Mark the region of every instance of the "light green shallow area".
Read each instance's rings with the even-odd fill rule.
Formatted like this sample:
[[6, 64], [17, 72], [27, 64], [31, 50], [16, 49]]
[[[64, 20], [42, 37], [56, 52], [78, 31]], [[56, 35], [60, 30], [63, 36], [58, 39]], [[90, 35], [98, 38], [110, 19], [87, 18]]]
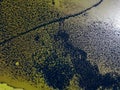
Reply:
[[7, 85], [8, 84], [0, 84], [0, 90], [24, 90], [22, 89], [17, 89]]

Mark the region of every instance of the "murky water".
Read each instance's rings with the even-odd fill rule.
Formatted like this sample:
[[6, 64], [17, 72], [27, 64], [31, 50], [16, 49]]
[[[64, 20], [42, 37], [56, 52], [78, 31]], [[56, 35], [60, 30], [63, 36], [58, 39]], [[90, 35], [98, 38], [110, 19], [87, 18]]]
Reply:
[[[62, 89], [67, 87], [74, 74], [81, 75], [82, 78], [79, 76], [77, 80], [81, 79], [81, 86], [88, 90], [88, 88], [95, 89], [102, 85], [104, 87], [108, 87], [109, 85], [104, 86], [104, 83], [110, 81], [105, 79], [105, 77], [109, 77], [110, 80], [114, 80], [108, 72], [116, 72], [120, 74], [120, 12], [120, 8], [119, 6], [120, 0], [103, 0], [100, 4], [96, 4], [101, 0], [53, 0], [54, 2], [49, 0], [45, 0], [45, 4], [43, 0], [36, 0], [33, 2], [29, 0], [25, 2], [20, 1], [11, 3], [10, 0], [4, 2], [2, 8], [2, 12], [5, 14], [0, 14], [3, 17], [1, 21], [2, 25], [0, 27], [2, 27], [0, 35], [0, 42], [1, 47], [0, 60], [1, 60], [0, 65], [0, 82], [6, 82], [12, 86], [24, 88], [28, 90], [39, 90], [37, 89], [51, 90], [54, 88]], [[61, 41], [54, 41], [53, 38], [56, 35], [57, 38], [54, 40], [61, 39]], [[65, 32], [60, 32], [62, 29], [68, 31], [69, 35]], [[76, 70], [75, 74], [72, 69]], [[90, 83], [93, 79], [95, 82]], [[67, 40], [69, 39], [72, 43], [72, 44]], [[102, 80], [97, 80], [102, 77]], [[20, 2], [25, 4], [19, 4]], [[71, 62], [73, 66], [71, 68]], [[70, 87], [75, 87], [71, 85]], [[102, 84], [99, 82], [102, 81]], [[46, 5], [50, 5], [49, 7]], [[62, 83], [55, 83], [60, 82]], [[6, 4], [9, 3], [9, 5]]]

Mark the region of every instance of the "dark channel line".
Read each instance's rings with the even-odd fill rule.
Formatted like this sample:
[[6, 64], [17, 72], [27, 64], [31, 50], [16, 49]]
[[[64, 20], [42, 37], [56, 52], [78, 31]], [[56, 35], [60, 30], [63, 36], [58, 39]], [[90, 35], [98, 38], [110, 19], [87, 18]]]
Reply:
[[17, 35], [10, 38], [1, 42], [0, 41], [0, 45], [3, 45], [8, 42], [11, 41], [11, 40], [26, 34], [30, 32], [35, 31], [37, 29], [51, 24], [65, 20], [70, 18], [78, 16], [90, 10], [95, 7], [96, 7], [102, 3], [103, 1], [104, 0], [100, 0], [99, 2], [84, 10], [80, 12], [75, 14], [67, 15], [67, 16], [56, 19], [53, 20], [39, 25], [31, 29], [21, 33], [17, 34]]

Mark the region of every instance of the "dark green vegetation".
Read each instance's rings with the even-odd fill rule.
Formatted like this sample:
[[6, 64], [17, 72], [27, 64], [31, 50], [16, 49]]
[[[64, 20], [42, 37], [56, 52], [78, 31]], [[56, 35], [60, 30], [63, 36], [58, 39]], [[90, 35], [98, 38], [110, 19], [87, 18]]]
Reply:
[[[58, 25], [60, 25], [59, 30], [53, 37], [56, 43], [54, 46], [55, 48], [57, 44], [57, 48], [58, 47], [62, 49], [63, 49], [61, 57], [58, 56], [56, 50], [57, 49], [53, 49], [50, 55], [45, 60], [43, 63], [45, 64], [41, 67], [41, 65], [37, 63], [35, 63], [35, 67], [36, 67], [38, 72], [42, 72], [46, 81], [48, 84], [49, 85], [55, 88], [60, 88], [58, 89], [62, 90], [67, 86], [69, 85], [70, 79], [72, 79], [73, 75], [76, 74], [77, 74], [79, 78], [78, 83], [79, 81], [79, 86], [85, 89], [86, 90], [96, 90], [100, 87], [102, 87], [102, 89], [109, 88], [109, 89], [112, 88], [112, 90], [119, 90], [120, 88], [120, 76], [116, 73], [108, 73], [104, 75], [101, 75], [96, 64], [94, 67], [87, 59], [87, 53], [84, 51], [75, 47], [70, 43], [69, 39], [69, 35], [61, 28], [61, 24]], [[67, 55], [70, 55], [70, 62], [66, 62], [68, 63], [64, 62], [69, 60], [66, 59]]]

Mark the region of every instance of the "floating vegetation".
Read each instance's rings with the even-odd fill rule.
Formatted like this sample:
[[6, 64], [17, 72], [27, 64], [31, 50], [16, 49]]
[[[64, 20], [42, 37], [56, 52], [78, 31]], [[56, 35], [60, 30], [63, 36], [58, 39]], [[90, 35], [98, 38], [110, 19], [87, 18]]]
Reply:
[[[64, 28], [64, 23], [65, 19], [67, 19], [72, 16], [68, 16], [61, 18], [59, 18], [61, 14], [62, 13], [57, 13], [59, 12], [54, 9], [54, 5], [58, 5], [60, 3], [55, 1], [58, 1], [56, 0], [27, 0], [23, 1], [19, 0], [18, 1], [8, 0], [2, 0], [0, 3], [1, 11], [0, 15], [2, 19], [0, 23], [2, 23], [1, 38], [1, 42], [6, 41], [8, 42], [3, 44], [5, 45], [0, 44], [0, 51], [1, 49], [0, 58], [0, 82], [5, 82], [12, 86], [24, 88], [26, 90], [52, 90], [56, 89], [61, 90], [65, 90], [72, 86], [71, 84], [73, 84], [77, 83], [76, 89], [91, 90], [96, 90], [100, 88], [104, 89], [108, 89], [119, 90], [120, 88], [120, 78], [119, 74], [115, 73], [105, 73], [107, 74], [103, 75], [100, 73], [97, 65], [92, 65], [87, 58], [87, 53], [83, 50], [74, 46], [73, 45], [69, 39], [70, 37], [66, 30]], [[41, 24], [41, 28], [35, 27]], [[79, 14], [76, 14], [72, 17], [74, 17]], [[87, 9], [91, 9], [93, 7], [91, 7]], [[93, 6], [94, 7], [97, 5]]]

